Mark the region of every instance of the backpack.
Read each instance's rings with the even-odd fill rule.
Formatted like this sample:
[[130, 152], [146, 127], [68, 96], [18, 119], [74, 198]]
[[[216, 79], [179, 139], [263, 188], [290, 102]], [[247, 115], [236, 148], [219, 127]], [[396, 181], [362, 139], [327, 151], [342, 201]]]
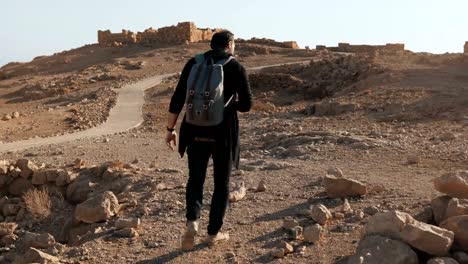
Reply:
[[230, 62], [234, 57], [230, 56], [229, 58], [215, 62], [211, 56], [205, 59], [204, 54], [200, 54], [195, 57], [196, 62], [193, 66], [190, 72], [187, 83], [186, 108], [186, 122], [193, 125], [200, 126], [215, 126], [220, 124], [224, 118], [224, 110], [233, 98], [232, 96], [225, 105], [224, 100], [224, 75], [223, 66]]

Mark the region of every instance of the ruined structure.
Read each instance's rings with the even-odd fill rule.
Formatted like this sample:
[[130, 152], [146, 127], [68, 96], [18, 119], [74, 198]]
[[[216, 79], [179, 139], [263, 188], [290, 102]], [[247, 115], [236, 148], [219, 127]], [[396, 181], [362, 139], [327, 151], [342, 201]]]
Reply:
[[[173, 26], [165, 27], [158, 29], [149, 28], [142, 32], [133, 33], [132, 31], [124, 30], [120, 33], [113, 33], [109, 30], [104, 31], [98, 30], [98, 43], [103, 46], [117, 46], [133, 44], [139, 44], [147, 46], [152, 46], [161, 44], [178, 45], [188, 43], [193, 43], [211, 40], [212, 35], [222, 29], [200, 29], [192, 22], [183, 22]], [[298, 48], [298, 44], [294, 41], [284, 42], [278, 42], [268, 39], [263, 39], [253, 38], [250, 40], [245, 40], [239, 39], [238, 42], [246, 42], [271, 46], [287, 48]]]
[[405, 49], [405, 44], [397, 44], [375, 45], [352, 45], [348, 43], [340, 43], [339, 42], [338, 47], [327, 47], [323, 45], [317, 45], [316, 48], [318, 50], [322, 50], [327, 49], [334, 52], [342, 52], [361, 53], [374, 52], [378, 51], [387, 52], [395, 52], [404, 51]]
[[198, 29], [193, 22], [183, 22], [178, 24], [175, 26], [165, 27], [158, 29], [149, 28], [142, 32], [135, 33], [127, 30], [122, 30], [122, 33], [112, 33], [108, 30], [104, 31], [98, 30], [98, 43], [101, 45], [106, 46], [125, 45], [138, 43], [144, 45], [167, 44], [183, 44], [188, 42], [191, 43], [210, 40], [213, 34], [221, 29]]
[[464, 53], [467, 54], [468, 54], [468, 41], [466, 41], [464, 47]]
[[237, 39], [236, 41], [239, 43], [247, 43], [263, 45], [271, 46], [276, 47], [287, 48], [298, 49], [299, 47], [299, 45], [294, 41], [278, 42], [274, 40], [270, 39], [262, 38], [263, 39], [257, 38], [253, 38], [249, 40]]

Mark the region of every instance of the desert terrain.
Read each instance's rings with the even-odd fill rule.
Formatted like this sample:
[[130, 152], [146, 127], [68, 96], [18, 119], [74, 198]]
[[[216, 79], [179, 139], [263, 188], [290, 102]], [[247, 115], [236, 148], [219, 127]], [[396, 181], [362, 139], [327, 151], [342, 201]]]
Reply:
[[[238, 43], [236, 57], [248, 69], [254, 101], [253, 111], [241, 115], [241, 162], [231, 179], [232, 191], [246, 194], [229, 205], [223, 229], [231, 234], [229, 242], [210, 247], [203, 243], [213, 185], [211, 168], [207, 176], [199, 242], [195, 250], [183, 251], [178, 248], [185, 223], [185, 186], [187, 179], [187, 160], [168, 149], [164, 141], [168, 104], [178, 80], [179, 73], [188, 59], [209, 49], [209, 42], [203, 42], [149, 48], [138, 44], [106, 46], [94, 44], [48, 56], [38, 57], [27, 63], [11, 63], [0, 68], [0, 221], [0, 263], [284, 263], [426, 263], [435, 257], [451, 257], [459, 262], [430, 262], [435, 263], [467, 263], [468, 251], [468, 173], [459, 171], [468, 170], [468, 56], [464, 54], [433, 54], [377, 49], [353, 51], [334, 51], [330, 49], [296, 49], [245, 41]], [[377, 251], [374, 247], [380, 243], [393, 243]], [[452, 204], [457, 215], [446, 215]]]

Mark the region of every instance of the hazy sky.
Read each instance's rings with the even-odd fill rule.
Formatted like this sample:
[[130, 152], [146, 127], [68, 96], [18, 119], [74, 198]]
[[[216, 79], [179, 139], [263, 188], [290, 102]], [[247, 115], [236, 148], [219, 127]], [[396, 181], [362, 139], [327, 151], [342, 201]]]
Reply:
[[220, 27], [229, 29], [242, 38], [265, 37], [281, 40], [297, 40], [301, 46], [309, 45], [314, 48], [316, 44], [335, 45], [339, 42], [348, 42], [354, 44], [365, 44], [406, 43], [408, 49], [415, 51], [426, 51], [435, 53], [454, 52], [462, 52], [464, 42], [468, 40], [468, 1], [464, 0], [325, 0], [289, 0], [285, 1], [259, 0], [216, 1], [212, 0], [131, 0], [3, 0], [0, 4], [0, 65], [13, 61], [30, 61], [34, 56], [45, 55], [97, 42], [97, 29], [110, 29], [117, 32], [123, 28], [138, 32], [150, 27], [155, 28], [172, 25], [182, 21], [195, 21], [198, 27]]

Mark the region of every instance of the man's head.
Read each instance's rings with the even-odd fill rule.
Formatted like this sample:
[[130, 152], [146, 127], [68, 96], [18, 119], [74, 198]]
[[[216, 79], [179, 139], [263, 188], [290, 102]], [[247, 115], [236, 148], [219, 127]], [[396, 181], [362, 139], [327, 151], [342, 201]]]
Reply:
[[231, 32], [227, 30], [223, 30], [223, 31], [218, 32], [213, 35], [211, 41], [211, 48], [214, 50], [223, 50], [228, 52], [232, 54], [234, 54], [235, 47], [234, 38], [234, 34]]

